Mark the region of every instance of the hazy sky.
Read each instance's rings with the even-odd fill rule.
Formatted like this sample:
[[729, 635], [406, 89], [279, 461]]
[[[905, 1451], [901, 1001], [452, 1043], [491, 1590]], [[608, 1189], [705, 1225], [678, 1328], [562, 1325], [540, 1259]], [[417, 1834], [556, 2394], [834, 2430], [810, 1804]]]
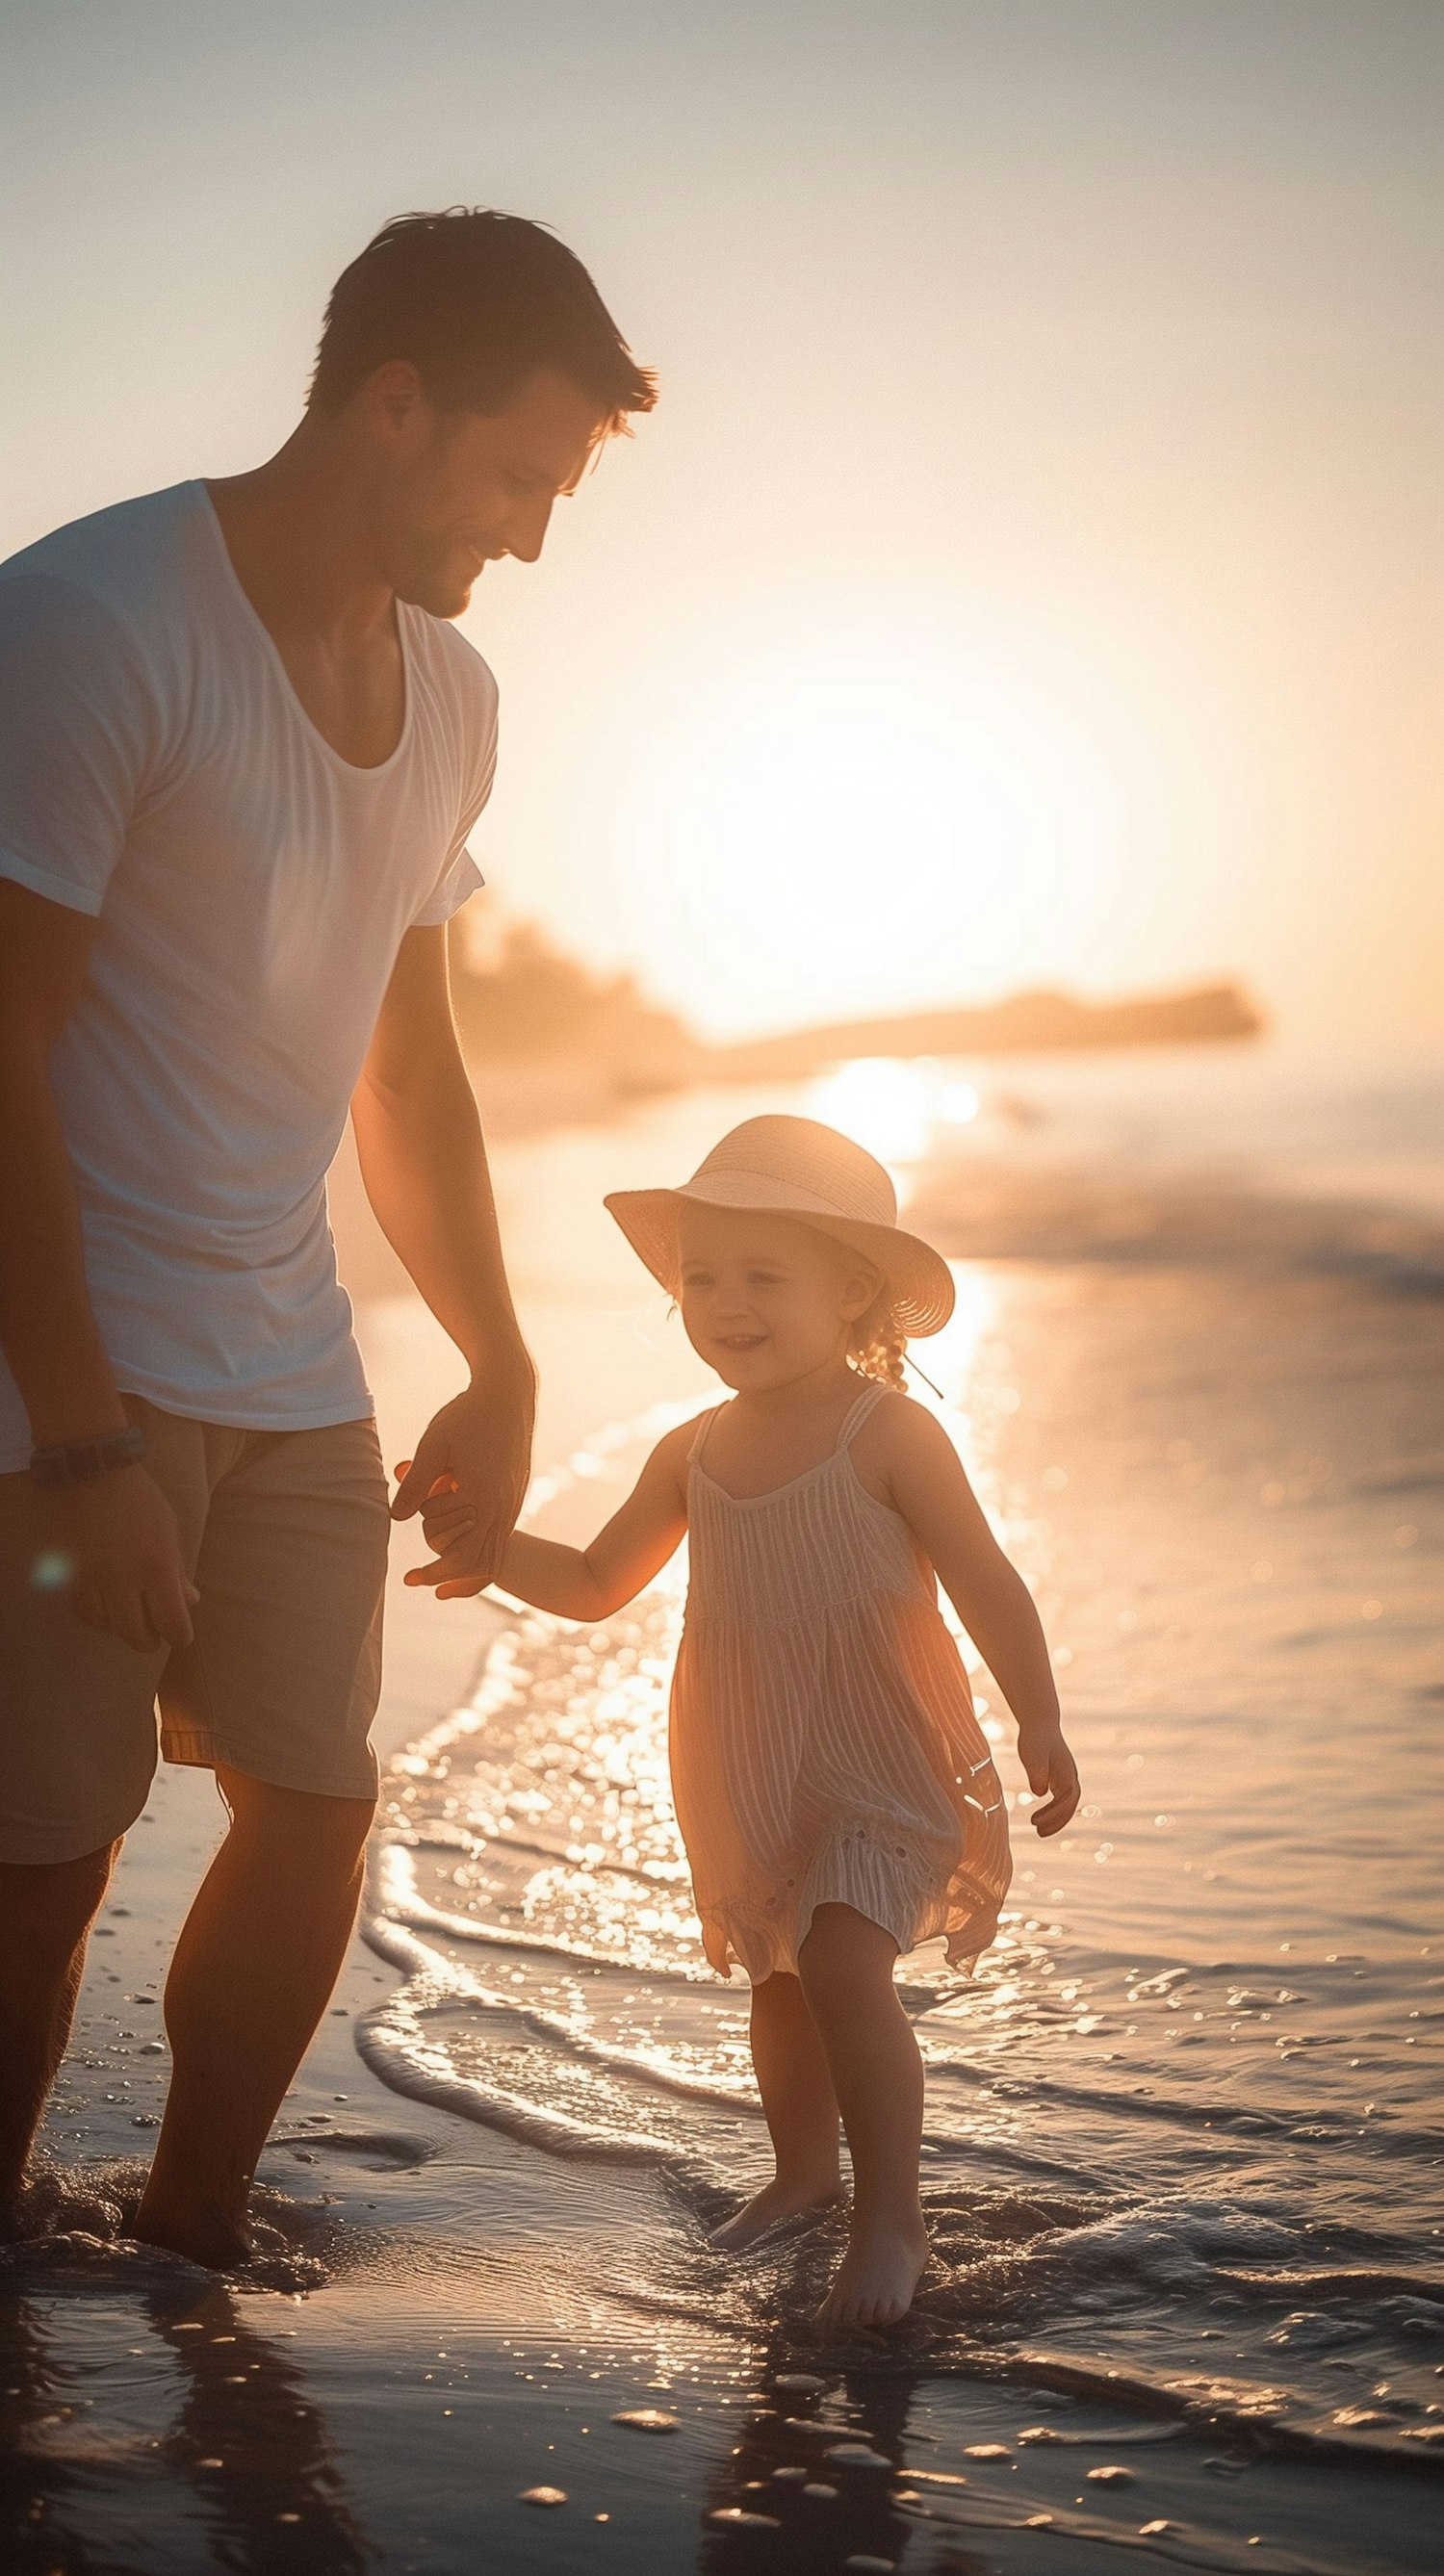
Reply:
[[1438, 1035], [1444, 944], [1439, 725], [1443, 655], [1444, 7], [1439, 0], [895, 0], [691, 7], [624, 0], [407, 1], [4, 0], [0, 130], [6, 395], [0, 551], [124, 494], [259, 462], [293, 426], [331, 279], [388, 214], [465, 199], [548, 219], [587, 261], [637, 353], [662, 371], [662, 407], [557, 516], [543, 563], [488, 573], [465, 623], [503, 687], [503, 766], [477, 846], [500, 899], [722, 1030], [1058, 981], [1094, 993], [1240, 973], [1302, 1039]]

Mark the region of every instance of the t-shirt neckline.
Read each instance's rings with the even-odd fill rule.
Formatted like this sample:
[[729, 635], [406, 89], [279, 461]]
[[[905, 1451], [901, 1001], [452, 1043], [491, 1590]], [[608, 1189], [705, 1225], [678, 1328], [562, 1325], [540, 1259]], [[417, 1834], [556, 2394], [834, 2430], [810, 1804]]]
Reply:
[[293, 717], [319, 749], [341, 774], [354, 780], [381, 780], [396, 767], [410, 746], [416, 691], [403, 602], [395, 601], [397, 632], [402, 661], [404, 697], [403, 721], [395, 748], [383, 763], [367, 765], [349, 762], [321, 731], [302, 704], [275, 640], [244, 589], [229, 551], [222, 525], [205, 481], [197, 477], [190, 488], [207, 523], [229, 589], [272, 664]]

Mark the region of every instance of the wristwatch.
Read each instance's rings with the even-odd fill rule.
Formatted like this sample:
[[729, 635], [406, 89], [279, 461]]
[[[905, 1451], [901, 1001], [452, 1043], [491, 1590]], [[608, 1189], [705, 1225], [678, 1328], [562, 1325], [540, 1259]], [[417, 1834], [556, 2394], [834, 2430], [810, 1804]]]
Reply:
[[97, 1479], [108, 1472], [140, 1461], [145, 1456], [145, 1438], [139, 1426], [130, 1425], [92, 1439], [56, 1444], [33, 1450], [29, 1470], [32, 1480], [45, 1488], [61, 1488]]

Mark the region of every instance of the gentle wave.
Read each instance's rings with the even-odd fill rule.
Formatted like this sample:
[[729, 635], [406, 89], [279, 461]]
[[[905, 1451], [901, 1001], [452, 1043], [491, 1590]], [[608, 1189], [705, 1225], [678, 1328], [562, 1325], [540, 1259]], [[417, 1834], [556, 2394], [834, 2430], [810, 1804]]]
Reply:
[[[568, 1951], [563, 1944], [530, 1942], [460, 1918], [449, 1917], [404, 1894], [399, 1905], [383, 1897], [383, 1911], [367, 1917], [362, 1930], [369, 1945], [392, 1964], [407, 1968], [411, 1982], [409, 2009], [413, 2016], [436, 2008], [438, 2000], [461, 2000], [506, 2015], [526, 2030], [595, 2065], [638, 2077], [683, 2099], [722, 2104], [759, 2118], [762, 2107], [746, 2082], [686, 2077], [667, 2064], [656, 2052], [628, 2050], [578, 2030], [561, 2015], [489, 1991], [457, 1969], [439, 1978], [445, 1965], [436, 1952], [417, 1940], [400, 1945], [400, 1926], [420, 1923], [490, 1946], [528, 1949], [539, 1955], [569, 1957], [581, 1966], [599, 1964], [591, 1951]], [[368, 2032], [387, 2016], [388, 2006], [380, 2006], [363, 2023]], [[382, 1869], [383, 1890], [395, 1884], [391, 1871]]]
[[[379, 1912], [388, 1919], [438, 1931], [451, 1939], [589, 1966], [627, 1968], [627, 1960], [613, 1948], [489, 1921], [478, 1915], [460, 1915], [432, 1905], [417, 1889], [412, 1851], [426, 1846], [424, 1841], [387, 1840], [374, 1847]], [[650, 1965], [648, 1975], [710, 1987], [713, 1974], [702, 1961]], [[568, 1856], [520, 1838], [508, 1836], [505, 1856], [541, 1857], [549, 1863], [568, 1865]], [[466, 1848], [477, 1853], [487, 1848], [481, 1837], [466, 1837]], [[609, 1870], [607, 1875], [641, 1876]]]
[[653, 2134], [598, 2127], [455, 2071], [444, 2049], [435, 2044], [426, 2030], [426, 2016], [447, 2003], [491, 2003], [477, 1985], [400, 1927], [374, 1917], [365, 1925], [365, 1939], [376, 1953], [406, 1972], [406, 1983], [356, 2024], [356, 2046], [372, 2072], [396, 2091], [475, 2120], [551, 2153], [650, 2166], [685, 2166], [687, 2160], [670, 2140]]

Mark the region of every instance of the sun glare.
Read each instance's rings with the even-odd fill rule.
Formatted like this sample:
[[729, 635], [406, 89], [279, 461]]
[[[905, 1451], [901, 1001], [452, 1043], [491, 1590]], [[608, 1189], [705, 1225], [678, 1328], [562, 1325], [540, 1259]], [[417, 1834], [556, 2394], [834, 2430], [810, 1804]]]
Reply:
[[853, 1060], [810, 1086], [805, 1113], [844, 1132], [889, 1166], [915, 1164], [925, 1156], [931, 1127], [932, 1089], [919, 1067], [904, 1061], [882, 1058]]
[[809, 1087], [805, 1113], [841, 1130], [893, 1168], [915, 1165], [927, 1157], [938, 1125], [957, 1127], [977, 1117], [981, 1097], [972, 1085], [942, 1076], [937, 1065], [928, 1060], [864, 1059], [850, 1061]]
[[1071, 924], [1091, 902], [1115, 800], [1106, 769], [1081, 717], [1059, 695], [952, 638], [880, 630], [798, 638], [792, 650], [712, 676], [704, 697], [693, 696], [650, 785], [633, 854], [647, 881], [653, 942], [673, 951], [658, 963], [668, 984], [695, 993], [704, 922], [705, 991], [700, 1016], [718, 1029], [770, 1026], [993, 993], [1067, 952]]

